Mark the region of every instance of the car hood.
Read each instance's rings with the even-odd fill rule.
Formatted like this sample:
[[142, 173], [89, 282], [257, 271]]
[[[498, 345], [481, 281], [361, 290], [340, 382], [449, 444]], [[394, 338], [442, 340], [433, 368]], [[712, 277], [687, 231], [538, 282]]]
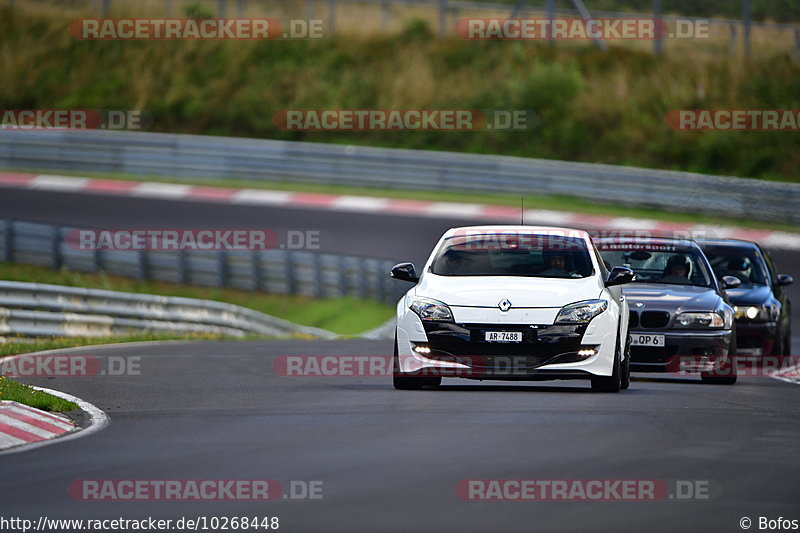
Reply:
[[727, 289], [726, 292], [732, 304], [736, 306], [757, 305], [765, 304], [769, 299], [772, 293], [770, 287], [760, 285], [754, 286], [741, 287], [736, 289]]
[[560, 307], [578, 301], [598, 298], [603, 288], [597, 277], [577, 278], [573, 279], [500, 276], [440, 276], [428, 273], [424, 277], [416, 289], [416, 295], [437, 299], [451, 306], [496, 307], [501, 300], [508, 299], [514, 308], [527, 307]]
[[[711, 311], [717, 309], [721, 300], [720, 296], [711, 288], [691, 286], [650, 283], [646, 284], [632, 283], [623, 286], [623, 292], [627, 299], [632, 311], [656, 310], [675, 311], [679, 312], [686, 311]], [[644, 306], [639, 306], [635, 304], [644, 304]]]

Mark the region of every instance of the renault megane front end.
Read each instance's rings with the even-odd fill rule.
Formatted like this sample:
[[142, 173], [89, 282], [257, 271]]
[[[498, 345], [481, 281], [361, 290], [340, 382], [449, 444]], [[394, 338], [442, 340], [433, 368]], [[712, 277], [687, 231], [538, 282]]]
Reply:
[[628, 307], [619, 285], [633, 280], [633, 273], [625, 268], [607, 270], [588, 234], [584, 231], [560, 228], [521, 226], [482, 226], [451, 229], [442, 236], [419, 275], [412, 263], [401, 263], [392, 268], [391, 277], [417, 284], [398, 302], [394, 360], [394, 387], [400, 389], [413, 389], [439, 385], [443, 376], [487, 380], [590, 379], [593, 390], [615, 392], [628, 387], [630, 377], [628, 349]]

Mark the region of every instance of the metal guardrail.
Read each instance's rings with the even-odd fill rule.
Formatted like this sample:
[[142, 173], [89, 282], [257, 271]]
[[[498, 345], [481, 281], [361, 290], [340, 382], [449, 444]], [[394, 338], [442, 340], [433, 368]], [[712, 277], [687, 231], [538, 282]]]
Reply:
[[85, 131], [0, 131], [0, 167], [127, 173], [192, 178], [232, 178], [257, 181], [284, 181], [407, 189], [476, 192], [490, 191], [520, 194], [567, 195], [597, 202], [794, 223], [800, 223], [800, 184], [631, 167], [502, 156], [238, 138], [133, 132]]
[[75, 228], [16, 220], [0, 220], [0, 261], [45, 266], [55, 269], [66, 268], [73, 271], [92, 272], [104, 271], [109, 274], [135, 278], [213, 287], [223, 287], [269, 293], [303, 295], [316, 298], [330, 298], [348, 296], [375, 300], [393, 305], [408, 288], [393, 282], [387, 275], [394, 263], [387, 260], [344, 255], [288, 250], [242, 251], [89, 251], [72, 248], [67, 243], [66, 235]]
[[0, 281], [0, 336], [9, 335], [25, 337], [78, 336], [100, 337], [129, 334], [135, 332], [166, 333], [205, 333], [241, 336], [248, 334], [273, 335], [301, 334], [321, 338], [335, 338], [335, 333], [317, 328], [301, 326], [245, 308], [221, 302], [187, 298], [159, 296], [24, 282]]

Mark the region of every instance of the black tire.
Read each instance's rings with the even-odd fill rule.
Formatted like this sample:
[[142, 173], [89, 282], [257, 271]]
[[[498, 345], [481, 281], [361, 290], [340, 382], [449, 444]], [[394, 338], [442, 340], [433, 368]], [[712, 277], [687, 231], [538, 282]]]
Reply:
[[630, 347], [630, 332], [628, 330], [625, 343], [626, 347], [624, 353], [624, 360], [621, 366], [621, 389], [625, 390], [629, 389], [631, 376], [631, 371], [630, 366], [631, 362]]
[[620, 391], [622, 387], [622, 375], [619, 336], [619, 331], [618, 331], [614, 358], [612, 376], [591, 376], [591, 387], [594, 392], [616, 393]]
[[393, 358], [393, 385], [396, 390], [419, 390], [425, 387], [437, 387], [441, 384], [442, 376], [430, 377], [416, 376], [404, 374], [400, 372], [397, 339], [395, 334]]
[[736, 383], [737, 379], [737, 367], [734, 360], [737, 353], [737, 347], [735, 339], [730, 345], [727, 362], [722, 368], [714, 372], [701, 373], [701, 381], [708, 384], [723, 385], [732, 385]]
[[790, 345], [787, 341], [787, 336], [776, 338], [776, 339], [773, 345], [771, 355], [776, 356], [787, 355], [790, 349]]
[[791, 335], [791, 331], [788, 327], [787, 329], [784, 340], [784, 353], [779, 355], [784, 355], [788, 356], [792, 355]]

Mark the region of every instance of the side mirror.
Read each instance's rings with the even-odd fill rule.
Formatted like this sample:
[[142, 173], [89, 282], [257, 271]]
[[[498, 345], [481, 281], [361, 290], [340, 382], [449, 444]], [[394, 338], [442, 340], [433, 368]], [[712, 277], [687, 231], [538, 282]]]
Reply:
[[741, 280], [737, 277], [728, 275], [729, 276], [724, 276], [720, 279], [721, 289], [734, 289], [738, 288], [741, 284]]
[[390, 272], [390, 276], [395, 279], [416, 283], [419, 281], [419, 277], [416, 272], [413, 263], [399, 263], [392, 268]]
[[777, 285], [780, 286], [786, 286], [791, 285], [794, 281], [793, 277], [787, 274], [779, 274], [777, 277]]
[[632, 282], [636, 278], [634, 273], [630, 268], [616, 266], [612, 269], [605, 282], [606, 287], [616, 286]]

